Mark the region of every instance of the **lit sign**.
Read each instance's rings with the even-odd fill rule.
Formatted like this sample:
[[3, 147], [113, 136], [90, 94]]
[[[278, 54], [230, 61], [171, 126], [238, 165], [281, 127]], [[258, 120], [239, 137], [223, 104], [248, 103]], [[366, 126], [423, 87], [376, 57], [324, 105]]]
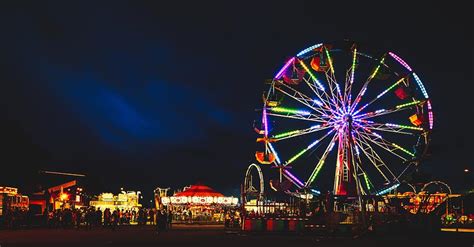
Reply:
[[169, 204], [189, 204], [187, 203], [196, 204], [212, 204], [233, 205], [237, 205], [238, 203], [238, 198], [232, 197], [201, 197], [197, 196], [189, 197], [182, 196], [180, 197], [162, 197], [161, 200], [162, 204], [166, 205]]
[[6, 187], [0, 186], [0, 193], [14, 194], [12, 195], [14, 195], [18, 193], [18, 189], [16, 188], [10, 187]]

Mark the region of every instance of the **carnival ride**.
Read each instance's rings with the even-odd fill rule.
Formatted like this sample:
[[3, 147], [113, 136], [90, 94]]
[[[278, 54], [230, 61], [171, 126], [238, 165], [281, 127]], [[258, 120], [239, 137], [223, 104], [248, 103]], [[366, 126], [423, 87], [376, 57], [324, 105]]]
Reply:
[[[242, 192], [242, 202], [245, 203], [251, 200], [252, 198], [260, 201], [263, 199], [265, 191], [264, 188], [264, 179], [263, 174], [260, 167], [257, 165], [252, 163], [247, 169], [244, 181]], [[258, 184], [254, 184], [254, 177], [252, 173], [252, 170], [256, 170], [256, 171], [258, 175]]]
[[393, 200], [397, 200], [402, 201], [403, 207], [407, 212], [414, 214], [423, 213], [428, 214], [432, 212], [441, 205], [446, 202], [446, 215], [448, 212], [448, 200], [452, 198], [460, 197], [460, 194], [453, 194], [450, 186], [444, 182], [440, 181], [432, 181], [425, 183], [417, 190], [417, 187], [405, 182], [401, 183], [408, 185], [408, 191], [404, 191], [399, 188], [396, 193], [391, 193], [386, 195], [387, 201]]
[[412, 168], [418, 165], [425, 155], [430, 140], [429, 136], [433, 126], [433, 116], [431, 100], [418, 74], [399, 56], [392, 52], [378, 52], [352, 42], [345, 41], [332, 43], [321, 43], [308, 47], [288, 59], [269, 83], [269, 87], [263, 94], [263, 104], [259, 112], [260, 125], [254, 129], [258, 134], [257, 143], [260, 147], [255, 154], [255, 158], [261, 165], [277, 168], [280, 182], [287, 179], [294, 185], [285, 192], [294, 195], [321, 194], [321, 191], [330, 191], [337, 196], [385, 195], [399, 186], [403, 176]]

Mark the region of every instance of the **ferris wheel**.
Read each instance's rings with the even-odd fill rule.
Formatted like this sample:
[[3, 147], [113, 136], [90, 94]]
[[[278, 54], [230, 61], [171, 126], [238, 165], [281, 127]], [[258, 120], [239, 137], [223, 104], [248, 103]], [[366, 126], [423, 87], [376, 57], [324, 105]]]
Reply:
[[280, 179], [287, 179], [300, 191], [308, 191], [319, 194], [321, 190], [330, 191], [336, 195], [379, 195], [387, 193], [400, 185], [401, 177], [406, 174], [410, 167], [418, 165], [425, 154], [429, 143], [429, 135], [433, 127], [433, 115], [431, 102], [427, 92], [418, 74], [400, 57], [392, 52], [379, 52], [355, 43], [346, 41], [337, 43], [320, 43], [307, 48], [288, 59], [272, 80], [267, 82], [269, 87], [263, 94], [263, 107], [258, 112], [261, 125], [254, 130], [258, 133], [256, 159], [262, 166], [271, 166], [280, 171]]

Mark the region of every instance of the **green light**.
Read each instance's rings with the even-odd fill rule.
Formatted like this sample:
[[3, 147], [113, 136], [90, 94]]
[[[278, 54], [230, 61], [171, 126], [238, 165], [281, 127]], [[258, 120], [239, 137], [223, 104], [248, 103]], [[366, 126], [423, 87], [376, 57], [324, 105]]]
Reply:
[[351, 79], [350, 83], [352, 84], [354, 80], [354, 76], [356, 63], [357, 54], [357, 50], [358, 49], [354, 48], [353, 55], [352, 67], [351, 74]]
[[366, 185], [369, 191], [371, 189], [370, 182], [366, 173], [364, 171], [364, 178]]
[[413, 105], [419, 104], [421, 102], [417, 100], [416, 100], [412, 102], [411, 102], [396, 106], [397, 109]]
[[299, 60], [299, 62], [301, 65], [310, 76], [314, 82], [318, 85], [319, 88], [324, 91], [325, 89], [318, 79], [316, 77], [309, 69], [302, 60]]
[[313, 172], [308, 180], [308, 184], [311, 184], [317, 176], [320, 171], [322, 168], [324, 164], [325, 159], [321, 159]]
[[271, 110], [271, 111], [279, 113], [287, 113], [303, 115], [308, 115], [312, 114], [308, 111], [293, 109], [281, 107], [274, 107], [269, 109]]
[[379, 70], [381, 66], [384, 62], [385, 57], [383, 57], [380, 62], [379, 65], [378, 65], [373, 73], [369, 78], [369, 79], [373, 79], [374, 75], [375, 76]]
[[291, 131], [283, 133], [278, 134], [273, 137], [276, 138], [276, 139], [285, 137], [295, 134], [300, 133], [300, 130], [294, 130], [296, 131]]
[[410, 126], [402, 125], [388, 123], [384, 124], [388, 127], [395, 127], [407, 129], [418, 130], [420, 131], [425, 130], [423, 128]]
[[306, 149], [304, 149], [294, 156], [289, 160], [288, 161], [286, 164], [287, 165], [293, 162], [294, 161], [306, 152], [308, 149], [304, 148]]
[[329, 66], [330, 64], [331, 73], [334, 74], [334, 70], [331, 57], [330, 56], [329, 52], [327, 48], [325, 48], [325, 52], [328, 58]]
[[396, 82], [392, 85], [377, 96], [377, 98], [379, 98], [395, 87], [405, 79], [403, 78], [402, 78]]
[[409, 151], [404, 148], [403, 148], [400, 146], [394, 143], [392, 143], [393, 146], [408, 154], [413, 157], [416, 156], [411, 152]]

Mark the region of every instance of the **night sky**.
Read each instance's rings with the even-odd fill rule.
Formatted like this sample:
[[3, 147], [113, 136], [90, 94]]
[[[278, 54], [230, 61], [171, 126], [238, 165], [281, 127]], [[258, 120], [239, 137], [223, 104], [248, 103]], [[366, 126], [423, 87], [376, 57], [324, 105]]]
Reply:
[[122, 187], [150, 192], [157, 186], [169, 186], [176, 188], [199, 181], [210, 185], [223, 192], [237, 194], [248, 164], [254, 160], [255, 134], [252, 127], [264, 88], [264, 80], [272, 77], [286, 59], [306, 47], [319, 42], [348, 39], [356, 40], [377, 49], [394, 51], [406, 60], [420, 75], [432, 99], [435, 117], [435, 129], [432, 137], [431, 156], [423, 165], [424, 169], [435, 177], [459, 187], [464, 167], [473, 167], [472, 94], [474, 52], [472, 6], [468, 1], [431, 1], [427, 4], [397, 1], [349, 4], [335, 1], [278, 2], [242, 1], [217, 1], [213, 3], [162, 1], [92, 1], [88, 4], [40, 1], [2, 1], [0, 8], [0, 73], [1, 135], [2, 139], [0, 184], [23, 186], [32, 180], [32, 175], [42, 169], [86, 173], [102, 189], [112, 191]]

